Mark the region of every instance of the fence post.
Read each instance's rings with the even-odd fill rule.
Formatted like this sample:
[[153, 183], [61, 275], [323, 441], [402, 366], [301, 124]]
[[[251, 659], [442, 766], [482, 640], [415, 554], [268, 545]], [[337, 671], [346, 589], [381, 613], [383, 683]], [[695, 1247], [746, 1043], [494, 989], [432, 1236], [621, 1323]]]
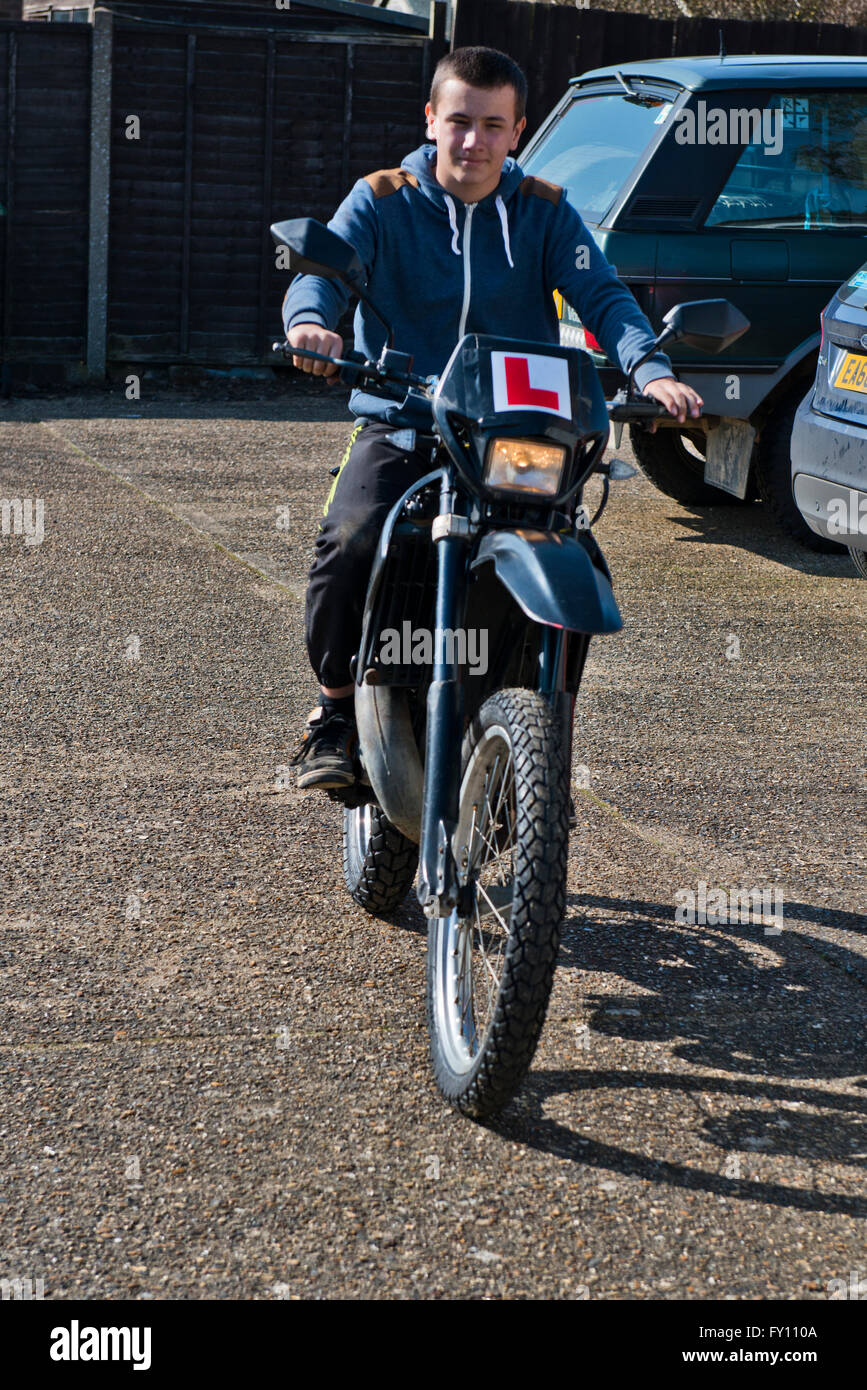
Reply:
[[95, 9], [93, 17], [91, 76], [90, 187], [89, 210], [87, 361], [87, 374], [92, 379], [104, 379], [106, 369], [108, 311], [108, 279], [112, 75], [112, 13], [106, 9]]
[[0, 372], [0, 390], [5, 398], [10, 391], [11, 371], [8, 359], [12, 326], [13, 236], [13, 220], [15, 196], [15, 171], [17, 84], [17, 33], [10, 29], [8, 50], [7, 86], [6, 185], [4, 191], [5, 240], [4, 245], [2, 322], [0, 326], [0, 343], [3, 360]]

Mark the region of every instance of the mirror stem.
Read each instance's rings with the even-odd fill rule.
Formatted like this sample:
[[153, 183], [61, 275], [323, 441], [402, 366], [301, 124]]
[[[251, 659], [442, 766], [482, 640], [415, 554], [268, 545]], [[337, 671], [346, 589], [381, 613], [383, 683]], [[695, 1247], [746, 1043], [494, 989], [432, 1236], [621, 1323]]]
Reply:
[[666, 326], [662, 332], [656, 339], [653, 345], [639, 360], [630, 371], [627, 386], [627, 397], [631, 399], [635, 392], [634, 376], [638, 369], [647, 361], [666, 343], [673, 339], [678, 337], [677, 331], [670, 326]]
[[394, 332], [392, 327], [379, 311], [376, 306], [370, 298], [364, 291], [353, 285], [351, 287], [359, 298], [364, 302], [386, 330], [387, 336], [386, 348], [392, 349], [394, 345]]

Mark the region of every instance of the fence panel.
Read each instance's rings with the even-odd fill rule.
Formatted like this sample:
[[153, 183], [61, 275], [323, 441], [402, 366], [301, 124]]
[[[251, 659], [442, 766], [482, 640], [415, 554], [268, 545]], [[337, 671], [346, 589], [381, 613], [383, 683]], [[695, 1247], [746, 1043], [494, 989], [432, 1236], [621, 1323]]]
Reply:
[[0, 200], [4, 211], [0, 218], [0, 338], [4, 358], [84, 358], [86, 340], [89, 172], [90, 27], [52, 28], [20, 23], [3, 25], [0, 29]]
[[[297, 215], [327, 220], [357, 178], [377, 168], [393, 166], [424, 138], [425, 78], [431, 63], [426, 40], [396, 37], [282, 34], [199, 30], [168, 32], [116, 21], [114, 47], [109, 353], [112, 359], [230, 362], [267, 361], [269, 345], [280, 332], [280, 304], [289, 277], [277, 268], [268, 230], [271, 222]], [[128, 116], [140, 117], [139, 139], [128, 139]]]

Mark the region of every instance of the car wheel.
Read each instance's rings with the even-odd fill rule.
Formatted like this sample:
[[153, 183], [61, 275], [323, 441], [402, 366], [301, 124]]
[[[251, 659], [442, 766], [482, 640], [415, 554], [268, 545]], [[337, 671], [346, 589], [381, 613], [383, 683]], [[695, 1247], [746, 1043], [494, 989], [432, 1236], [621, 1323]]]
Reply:
[[[653, 434], [643, 427], [630, 426], [631, 443], [637, 460], [645, 476], [662, 492], [687, 506], [702, 505], [743, 505], [738, 497], [704, 482], [705, 450], [706, 446], [704, 432], [699, 430], [679, 430], [666, 427]], [[749, 487], [746, 500], [751, 500]]]
[[796, 411], [806, 388], [802, 387], [783, 399], [768, 417], [763, 427], [756, 458], [756, 480], [761, 498], [779, 528], [787, 535], [812, 551], [820, 553], [838, 553], [844, 551], [846, 547], [813, 531], [804, 519], [794, 499], [792, 488], [791, 439]]
[[867, 551], [852, 547], [848, 547], [850, 557], [859, 575], [863, 577], [867, 578]]

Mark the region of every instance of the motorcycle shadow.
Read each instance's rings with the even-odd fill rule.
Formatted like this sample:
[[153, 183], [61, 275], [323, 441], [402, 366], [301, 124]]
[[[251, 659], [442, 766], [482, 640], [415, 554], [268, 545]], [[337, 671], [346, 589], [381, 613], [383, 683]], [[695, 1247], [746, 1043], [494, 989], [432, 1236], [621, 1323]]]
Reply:
[[[860, 999], [865, 981], [863, 958], [826, 934], [801, 930], [768, 935], [756, 924], [713, 926], [675, 924], [671, 905], [571, 894], [557, 970], [620, 977], [624, 990], [613, 995], [577, 984], [587, 1026], [580, 1043], [582, 1064], [572, 1069], [533, 1068], [513, 1105], [490, 1127], [506, 1138], [585, 1165], [641, 1180], [781, 1206], [857, 1216], [867, 1215], [867, 1195], [816, 1190], [812, 1172], [802, 1187], [791, 1171], [816, 1162], [844, 1166], [861, 1189], [867, 1160], [867, 1099], [821, 1085], [843, 1079], [866, 1091]], [[589, 1136], [546, 1114], [583, 1095], [587, 1101], [589, 1131], [597, 1127], [592, 1097], [598, 1092], [619, 1093], [646, 1119], [635, 1148]], [[865, 918], [787, 901], [786, 920], [864, 933]], [[613, 1050], [621, 1061], [630, 1043], [660, 1047], [660, 1067], [612, 1067]], [[781, 1182], [768, 1175], [768, 1157], [787, 1161]], [[689, 1142], [689, 1161], [676, 1161], [670, 1151]], [[556, 998], [545, 1034], [558, 1028]], [[695, 1162], [696, 1143], [707, 1153]]]

